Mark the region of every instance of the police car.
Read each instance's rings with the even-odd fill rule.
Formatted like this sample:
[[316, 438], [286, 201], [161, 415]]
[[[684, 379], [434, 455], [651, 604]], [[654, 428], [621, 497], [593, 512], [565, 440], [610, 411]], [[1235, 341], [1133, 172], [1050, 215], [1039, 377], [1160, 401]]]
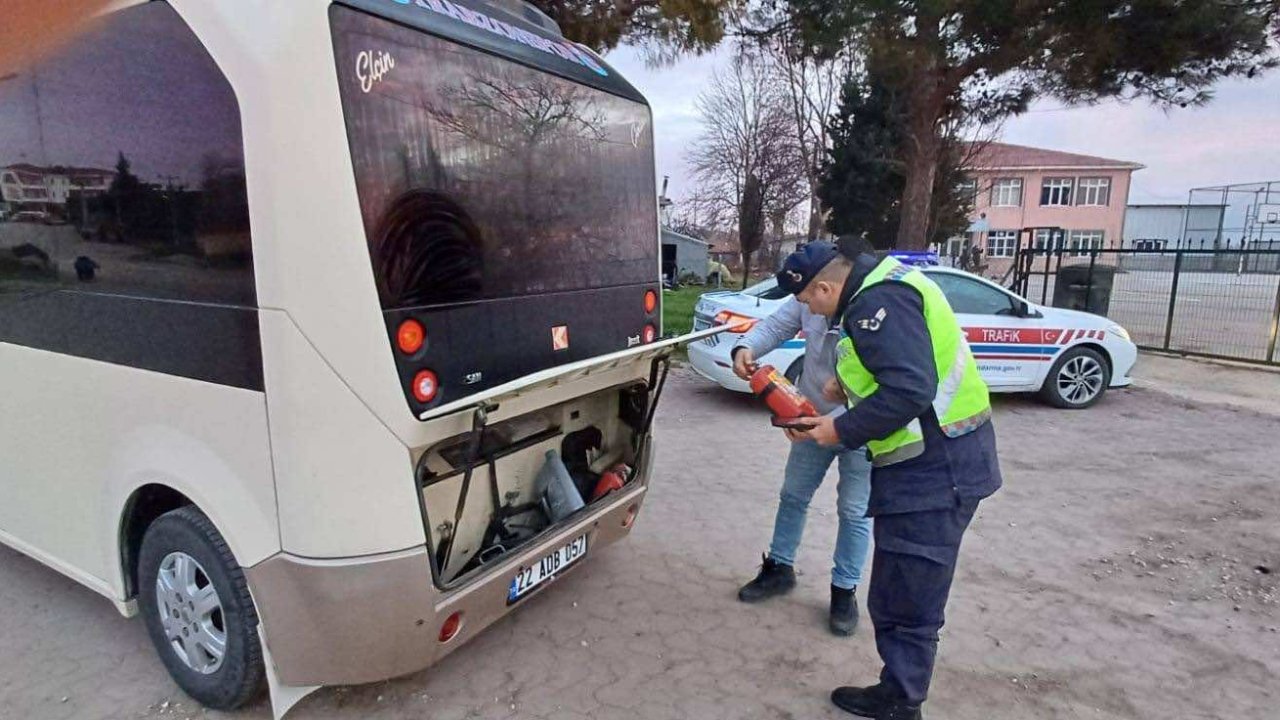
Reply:
[[[1130, 373], [1137, 359], [1137, 349], [1124, 328], [1102, 316], [1059, 308], [1036, 305], [983, 278], [951, 268], [932, 266], [920, 269], [942, 289], [965, 330], [981, 374], [993, 392], [1037, 392], [1049, 403], [1060, 408], [1084, 408], [1096, 403], [1109, 388], [1130, 386]], [[695, 307], [694, 329], [704, 329], [717, 325], [730, 325], [729, 331], [692, 343], [687, 352], [696, 372], [730, 390], [750, 392], [748, 384], [733, 374], [730, 350], [755, 323], [781, 306], [789, 297], [772, 278], [739, 292], [721, 291], [704, 293]], [[805, 346], [804, 337], [798, 336], [757, 360], [780, 369], [793, 380], [799, 375]]]

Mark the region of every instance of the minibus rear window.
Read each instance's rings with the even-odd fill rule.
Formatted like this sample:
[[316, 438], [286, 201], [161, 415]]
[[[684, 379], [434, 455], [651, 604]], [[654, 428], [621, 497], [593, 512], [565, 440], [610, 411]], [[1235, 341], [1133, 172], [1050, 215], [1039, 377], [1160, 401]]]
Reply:
[[331, 10], [339, 80], [361, 211], [382, 308], [407, 308], [650, 283], [657, 274], [657, 238], [651, 118], [649, 107], [342, 6]]

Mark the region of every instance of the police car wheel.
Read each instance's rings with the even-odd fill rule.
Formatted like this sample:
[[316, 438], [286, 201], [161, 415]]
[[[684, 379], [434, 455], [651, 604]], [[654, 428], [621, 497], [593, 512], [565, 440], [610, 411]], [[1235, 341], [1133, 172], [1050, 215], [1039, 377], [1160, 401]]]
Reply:
[[1083, 409], [1095, 404], [1104, 394], [1110, 382], [1110, 368], [1105, 358], [1095, 350], [1087, 347], [1078, 347], [1067, 351], [1054, 364], [1046, 378], [1040, 392], [1042, 398], [1055, 407], [1067, 409]]

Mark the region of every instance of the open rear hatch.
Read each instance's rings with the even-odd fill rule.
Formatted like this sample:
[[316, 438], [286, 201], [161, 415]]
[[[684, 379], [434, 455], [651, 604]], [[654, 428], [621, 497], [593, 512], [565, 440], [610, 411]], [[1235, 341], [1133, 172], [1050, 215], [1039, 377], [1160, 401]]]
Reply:
[[[420, 414], [423, 422], [465, 420], [468, 429], [417, 450], [415, 473], [422, 499], [435, 580], [443, 588], [451, 587], [479, 574], [552, 529], [587, 518], [647, 472], [645, 447], [670, 364], [670, 354], [680, 345], [723, 331], [719, 327], [545, 370]], [[532, 399], [533, 410], [507, 418], [500, 408]], [[586, 552], [584, 548], [566, 548], [566, 564]]]

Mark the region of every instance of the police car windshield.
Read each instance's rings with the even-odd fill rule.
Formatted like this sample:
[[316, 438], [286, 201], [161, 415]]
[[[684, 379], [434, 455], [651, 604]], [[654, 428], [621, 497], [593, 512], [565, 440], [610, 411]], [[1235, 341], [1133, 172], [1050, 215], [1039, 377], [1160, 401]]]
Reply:
[[335, 5], [331, 14], [342, 98], [363, 221], [383, 308], [405, 308], [650, 283], [657, 277], [658, 236], [650, 111], [645, 105], [357, 11]]

